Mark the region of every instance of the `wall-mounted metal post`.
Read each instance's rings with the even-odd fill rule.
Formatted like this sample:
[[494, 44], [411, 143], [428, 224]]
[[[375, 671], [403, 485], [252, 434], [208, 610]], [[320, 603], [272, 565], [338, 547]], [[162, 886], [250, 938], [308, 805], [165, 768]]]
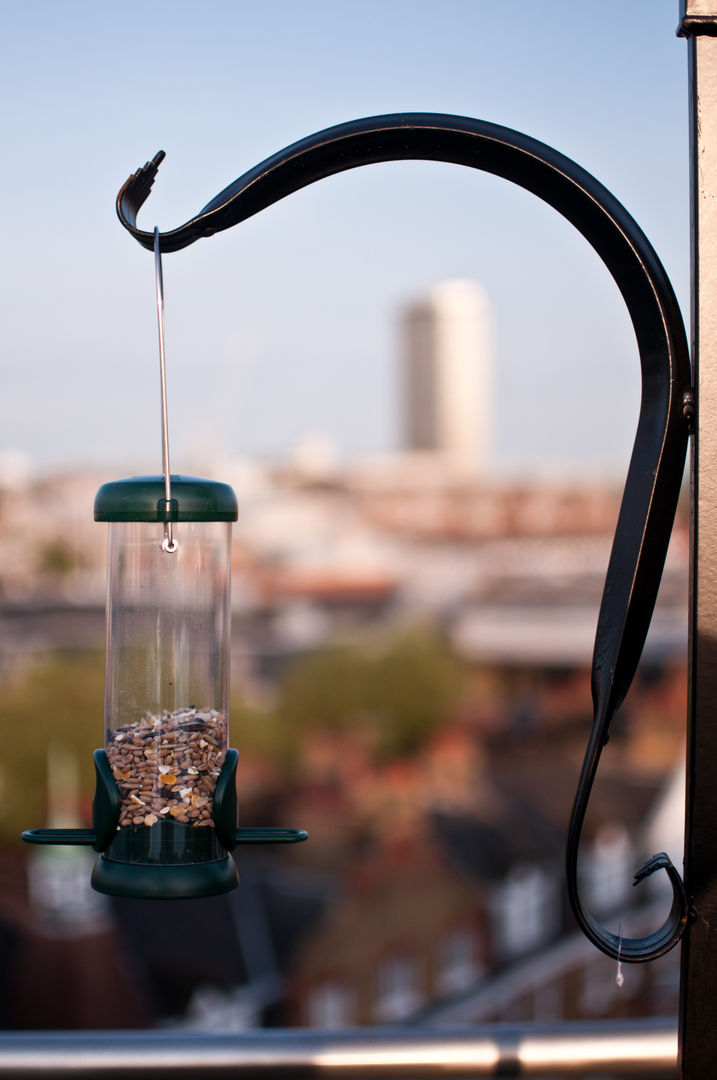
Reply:
[[694, 912], [683, 944], [681, 1027], [682, 1077], [686, 1080], [700, 1080], [714, 1074], [717, 1057], [717, 1030], [714, 1019], [717, 996], [717, 0], [682, 0], [681, 34], [689, 39], [692, 195], [692, 331], [697, 411], [692, 483], [693, 528], [689, 716], [688, 741], [685, 882]]

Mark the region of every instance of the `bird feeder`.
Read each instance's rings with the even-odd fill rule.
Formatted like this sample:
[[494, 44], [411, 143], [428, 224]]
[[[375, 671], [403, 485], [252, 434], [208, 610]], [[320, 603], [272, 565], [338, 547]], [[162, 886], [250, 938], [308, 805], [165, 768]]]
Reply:
[[307, 839], [303, 829], [237, 829], [236, 771], [238, 751], [228, 748], [230, 630], [231, 526], [238, 516], [235, 492], [225, 483], [170, 474], [164, 339], [164, 301], [159, 231], [154, 229], [154, 243], [161, 386], [163, 475], [132, 477], [102, 485], [95, 498], [95, 520], [109, 524], [108, 555], [104, 749], [95, 750], [96, 785], [92, 829], [36, 829], [23, 832], [24, 841], [39, 844], [89, 844], [100, 854], [92, 874], [92, 886], [99, 892], [126, 897], [189, 898], [225, 893], [239, 882], [235, 863], [228, 853], [239, 843], [290, 843]]
[[108, 483], [99, 488], [95, 502], [95, 520], [109, 523], [108, 547], [104, 748], [94, 751], [96, 779], [92, 829], [32, 829], [22, 834], [26, 841], [38, 844], [87, 844], [100, 854], [92, 874], [92, 886], [99, 892], [128, 897], [159, 898], [191, 898], [227, 892], [236, 886], [239, 876], [229, 852], [239, 843], [290, 843], [306, 839], [305, 831], [293, 829], [237, 828], [236, 772], [238, 752], [228, 747], [228, 706], [230, 630], [231, 527], [237, 516], [237, 498], [229, 485], [209, 480], [172, 475], [169, 501], [163, 476], [140, 476]]
[[306, 839], [306, 832], [293, 828], [237, 828], [236, 770], [239, 752], [228, 747], [228, 706], [230, 631], [231, 524], [237, 517], [236, 495], [226, 483], [173, 475], [169, 500], [163, 476], [140, 476], [108, 483], [99, 488], [95, 502], [95, 519], [109, 524], [108, 553], [104, 748], [95, 751], [96, 786], [92, 829], [30, 829], [22, 837], [33, 844], [88, 845], [100, 854], [92, 873], [92, 886], [100, 892], [129, 898], [191, 898], [224, 893], [238, 885], [237, 867], [229, 854], [239, 843], [294, 843]]
[[[135, 477], [103, 485], [95, 498], [95, 520], [108, 523], [107, 618], [104, 758], [120, 803], [113, 797], [114, 835], [95, 866], [92, 882], [98, 891], [131, 895], [151, 893], [155, 880], [162, 893], [200, 895], [228, 890], [236, 884], [236, 869], [217, 833], [216, 812], [221, 836], [233, 830], [234, 821], [225, 821], [227, 786], [237, 762], [227, 755], [231, 542], [231, 524], [237, 517], [236, 495], [226, 484], [178, 476], [172, 477], [171, 500], [166, 501], [163, 476]], [[172, 539], [167, 538], [165, 526], [172, 523]]]

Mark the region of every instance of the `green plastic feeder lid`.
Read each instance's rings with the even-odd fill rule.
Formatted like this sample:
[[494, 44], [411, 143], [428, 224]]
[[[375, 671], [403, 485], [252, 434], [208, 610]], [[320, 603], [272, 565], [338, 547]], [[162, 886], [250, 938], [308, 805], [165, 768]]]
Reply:
[[168, 507], [165, 498], [164, 475], [137, 476], [106, 483], [97, 492], [94, 505], [94, 520], [108, 522], [235, 521], [238, 515], [237, 500], [233, 490], [228, 484], [206, 479], [172, 474], [170, 478], [170, 503]]

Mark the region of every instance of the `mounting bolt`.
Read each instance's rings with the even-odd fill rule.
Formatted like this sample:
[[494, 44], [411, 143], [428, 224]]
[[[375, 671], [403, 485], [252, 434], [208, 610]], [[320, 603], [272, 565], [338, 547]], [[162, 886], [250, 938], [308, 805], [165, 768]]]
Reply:
[[696, 410], [694, 391], [690, 390], [684, 393], [682, 407], [683, 416], [687, 422], [690, 435], [694, 430], [694, 426]]

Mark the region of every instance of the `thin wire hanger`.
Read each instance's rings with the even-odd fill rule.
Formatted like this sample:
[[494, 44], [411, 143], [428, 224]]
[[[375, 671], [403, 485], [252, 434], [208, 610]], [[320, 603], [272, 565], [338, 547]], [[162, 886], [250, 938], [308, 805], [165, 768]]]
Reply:
[[[171, 473], [170, 468], [167, 401], [164, 326], [164, 302], [163, 279], [159, 228], [154, 226], [154, 260], [158, 329], [161, 399], [162, 456], [166, 510], [169, 511], [171, 502]], [[165, 520], [164, 525], [164, 536], [161, 547], [165, 552], [174, 553], [179, 545], [174, 537], [171, 520]]]

